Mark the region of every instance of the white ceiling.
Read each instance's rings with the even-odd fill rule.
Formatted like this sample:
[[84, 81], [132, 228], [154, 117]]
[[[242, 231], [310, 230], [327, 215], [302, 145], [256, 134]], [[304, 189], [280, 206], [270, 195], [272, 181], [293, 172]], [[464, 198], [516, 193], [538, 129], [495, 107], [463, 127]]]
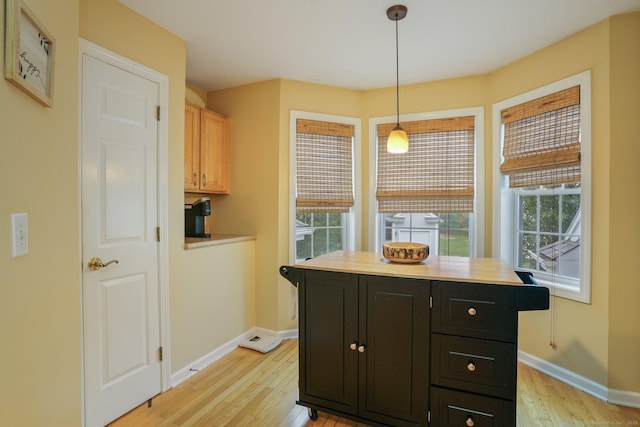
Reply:
[[[386, 17], [387, 8], [397, 3], [392, 0], [119, 0], [124, 4], [186, 40], [187, 52], [187, 82], [210, 91], [276, 78], [283, 78], [354, 89], [370, 89], [395, 86], [395, 23]], [[489, 72], [551, 44], [610, 16], [640, 9], [640, 0], [402, 0], [408, 8], [407, 17], [399, 22], [399, 76], [401, 85]]]

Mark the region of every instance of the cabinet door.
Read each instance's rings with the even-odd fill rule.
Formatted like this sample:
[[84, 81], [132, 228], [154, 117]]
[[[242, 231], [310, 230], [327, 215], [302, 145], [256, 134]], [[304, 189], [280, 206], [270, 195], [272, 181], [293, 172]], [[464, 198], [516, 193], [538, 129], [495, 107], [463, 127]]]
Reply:
[[229, 132], [228, 119], [226, 116], [206, 110], [201, 110], [200, 125], [200, 190], [204, 192], [228, 194], [229, 190]]
[[357, 276], [352, 274], [317, 271], [307, 271], [305, 275], [305, 280], [299, 287], [300, 312], [299, 337], [300, 354], [299, 361], [299, 385], [300, 401], [306, 403], [349, 414], [357, 415], [358, 351], [350, 348], [352, 343], [357, 343], [358, 299], [358, 289]]
[[390, 277], [360, 276], [360, 334], [361, 344], [365, 346], [360, 361], [360, 416], [385, 424], [396, 426], [426, 425], [427, 421], [429, 349], [429, 282], [425, 280], [414, 280]]
[[184, 190], [198, 190], [199, 186], [199, 149], [200, 127], [200, 109], [192, 105], [186, 104], [185, 109], [185, 127], [184, 150]]

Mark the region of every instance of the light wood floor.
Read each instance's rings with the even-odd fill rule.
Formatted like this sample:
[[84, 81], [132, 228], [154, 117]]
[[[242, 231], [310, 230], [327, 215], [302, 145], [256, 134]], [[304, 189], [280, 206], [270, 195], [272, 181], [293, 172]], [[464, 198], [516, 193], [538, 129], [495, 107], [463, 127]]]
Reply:
[[[298, 372], [297, 367], [298, 360], [297, 339], [283, 342], [277, 349], [265, 354], [242, 348], [237, 349], [173, 389], [154, 398], [151, 408], [144, 404], [110, 424], [109, 427], [140, 426], [227, 426], [338, 427], [351, 426], [366, 427], [362, 424], [320, 412], [316, 422], [309, 420], [306, 408], [296, 405]], [[608, 404], [545, 375], [521, 363], [518, 369], [517, 425], [522, 427], [537, 426], [640, 426], [640, 410]]]

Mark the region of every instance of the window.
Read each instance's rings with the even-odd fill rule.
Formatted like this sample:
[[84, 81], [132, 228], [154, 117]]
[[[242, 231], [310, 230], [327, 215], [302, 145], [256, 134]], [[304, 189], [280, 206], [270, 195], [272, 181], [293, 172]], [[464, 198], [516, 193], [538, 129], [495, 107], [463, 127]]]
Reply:
[[494, 229], [494, 247], [500, 257], [509, 261], [514, 268], [532, 272], [538, 281], [550, 287], [553, 294], [588, 303], [590, 296], [589, 241], [590, 219], [590, 77], [588, 72], [562, 81], [494, 105], [494, 117], [498, 150], [495, 154], [496, 164], [500, 166], [496, 174], [496, 197]]
[[476, 225], [481, 222], [483, 201], [482, 192], [476, 191], [476, 183], [481, 176], [478, 166], [483, 164], [482, 155], [483, 114], [481, 108], [475, 108], [407, 116], [402, 117], [402, 125], [409, 137], [409, 152], [402, 154], [386, 153], [386, 138], [396, 122], [387, 118], [372, 119], [370, 133], [376, 138], [371, 162], [376, 178], [375, 192], [372, 196], [375, 217], [372, 233], [376, 238], [372, 250], [380, 251], [383, 243], [390, 241], [409, 241], [427, 243], [433, 255], [482, 256], [484, 250], [479, 243], [483, 241], [481, 228]]
[[291, 146], [292, 194], [291, 198], [292, 224], [292, 259], [299, 261], [337, 250], [354, 250], [356, 246], [356, 232], [354, 225], [354, 218], [358, 206], [354, 189], [357, 181], [355, 163], [355, 142], [360, 133], [358, 121], [350, 118], [299, 112], [291, 112]]

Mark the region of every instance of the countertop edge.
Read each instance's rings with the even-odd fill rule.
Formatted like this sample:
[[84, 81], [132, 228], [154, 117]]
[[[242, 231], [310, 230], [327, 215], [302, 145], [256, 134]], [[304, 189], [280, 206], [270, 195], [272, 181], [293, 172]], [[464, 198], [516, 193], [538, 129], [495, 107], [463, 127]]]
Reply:
[[208, 238], [185, 238], [185, 242], [182, 247], [187, 250], [213, 246], [222, 245], [246, 241], [256, 240], [258, 238], [254, 235], [243, 235], [221, 234], [215, 234]]
[[299, 269], [320, 270], [368, 275], [389, 276], [419, 279], [453, 281], [502, 285], [523, 286], [522, 282], [511, 268], [502, 260], [490, 258], [451, 257], [445, 256], [431, 257], [423, 262], [415, 264], [396, 264], [385, 261], [380, 253], [354, 251], [337, 251], [293, 265]]

